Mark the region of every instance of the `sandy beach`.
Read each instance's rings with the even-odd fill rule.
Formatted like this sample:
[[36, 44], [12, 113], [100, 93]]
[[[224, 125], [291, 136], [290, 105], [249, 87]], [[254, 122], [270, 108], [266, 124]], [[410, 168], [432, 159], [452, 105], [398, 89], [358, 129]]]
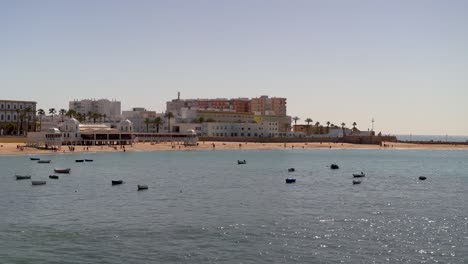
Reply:
[[0, 155], [18, 155], [41, 154], [77, 153], [86, 152], [117, 152], [149, 151], [184, 151], [207, 150], [230, 150], [235, 149], [258, 150], [291, 149], [422, 149], [445, 150], [468, 150], [468, 145], [427, 144], [393, 143], [386, 143], [387, 147], [382, 147], [378, 145], [353, 144], [343, 143], [286, 143], [261, 143], [217, 142], [199, 142], [198, 146], [185, 146], [176, 144], [164, 143], [157, 144], [148, 142], [144, 143], [136, 143], [132, 145], [128, 145], [123, 148], [111, 146], [76, 146], [73, 152], [66, 146], [62, 146], [61, 149], [56, 151], [24, 147], [24, 143], [0, 143]]

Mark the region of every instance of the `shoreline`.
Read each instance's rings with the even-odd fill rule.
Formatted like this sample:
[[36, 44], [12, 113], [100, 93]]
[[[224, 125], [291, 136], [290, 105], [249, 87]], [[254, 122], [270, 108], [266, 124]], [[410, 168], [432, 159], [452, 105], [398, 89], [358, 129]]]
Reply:
[[[0, 156], [12, 156], [54, 154], [69, 154], [100, 153], [125, 152], [143, 152], [166, 151], [197, 151], [220, 150], [285, 150], [320, 149], [337, 149], [342, 150], [347, 149], [374, 150], [378, 149], [385, 150], [468, 150], [468, 145], [427, 144], [401, 143], [386, 143], [387, 147], [382, 147], [379, 145], [373, 145], [342, 143], [278, 143], [226, 142], [199, 142], [198, 146], [186, 146], [166, 142], [157, 144], [148, 142], [143, 143], [141, 142], [130, 145], [126, 145], [124, 149], [119, 146], [75, 146], [75, 151], [70, 151], [67, 146], [62, 146], [60, 150], [56, 151], [24, 147], [23, 143], [0, 143]], [[22, 150], [16, 146], [23, 146]]]

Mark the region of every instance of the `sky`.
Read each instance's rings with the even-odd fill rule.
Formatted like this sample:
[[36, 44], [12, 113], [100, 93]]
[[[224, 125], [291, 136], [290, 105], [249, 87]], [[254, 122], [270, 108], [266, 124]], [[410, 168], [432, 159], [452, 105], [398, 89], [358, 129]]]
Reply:
[[387, 134], [468, 135], [468, 1], [396, 0], [392, 1], [296, 0], [239, 0], [233, 1], [209, 0], [142, 0], [22, 1], [0, 0], [0, 99], [38, 101], [38, 108], [68, 108], [68, 102], [74, 99], [99, 98], [116, 99], [122, 101], [122, 111], [138, 106], [162, 112], [166, 101], [176, 98], [179, 91], [182, 98], [234, 98], [266, 95], [287, 98], [288, 115], [301, 117], [300, 123], [309, 118], [324, 124], [328, 121], [336, 124], [356, 122], [362, 131], [370, 128], [373, 117], [375, 130]]

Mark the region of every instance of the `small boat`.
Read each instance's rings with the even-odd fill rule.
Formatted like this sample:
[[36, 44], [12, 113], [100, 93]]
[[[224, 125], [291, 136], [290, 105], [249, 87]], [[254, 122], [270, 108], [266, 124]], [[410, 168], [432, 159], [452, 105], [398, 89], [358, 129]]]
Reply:
[[288, 172], [295, 172], [295, 168], [290, 168], [289, 167]]
[[419, 180], [425, 180], [428, 178], [424, 176], [419, 176]]
[[85, 162], [93, 162], [93, 159], [85, 159]]
[[339, 166], [336, 164], [331, 164], [330, 168], [333, 169], [339, 169]]
[[49, 163], [52, 161], [50, 160], [38, 160], [37, 163]]
[[31, 179], [31, 176], [29, 175], [14, 175], [16, 176], [16, 180], [22, 180]]
[[66, 169], [54, 169], [54, 172], [57, 173], [70, 173], [70, 170], [72, 169], [68, 168]]
[[361, 184], [362, 181], [360, 180], [354, 180], [352, 181], [353, 185], [357, 184]]
[[34, 157], [30, 157], [30, 160], [36, 161], [40, 160], [40, 158]]
[[31, 181], [32, 185], [45, 185], [46, 183], [46, 181]]
[[244, 164], [246, 164], [246, 160], [238, 160], [237, 162], [239, 165]]
[[352, 174], [354, 178], [366, 177], [365, 176], [365, 175], [362, 171], [360, 174]]
[[59, 176], [55, 175], [49, 175], [49, 178], [54, 179], [59, 179]]
[[84, 159], [77, 159], [79, 160], [75, 160], [75, 162], [84, 162]]
[[123, 183], [123, 180], [112, 180], [112, 185], [118, 185]]
[[286, 177], [285, 182], [289, 184], [291, 183], [295, 183], [296, 181], [296, 179], [294, 178], [287, 178]]
[[138, 185], [138, 189], [139, 191], [142, 190], [147, 190], [148, 188], [148, 186], [146, 185]]

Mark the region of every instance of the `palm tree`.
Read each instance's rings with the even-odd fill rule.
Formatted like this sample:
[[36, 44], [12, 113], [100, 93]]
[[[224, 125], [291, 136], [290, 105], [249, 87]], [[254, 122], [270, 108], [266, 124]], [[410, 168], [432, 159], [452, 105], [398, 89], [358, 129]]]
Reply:
[[94, 113], [90, 111], [87, 113], [88, 121], [90, 121], [91, 122], [93, 114]]
[[27, 119], [27, 128], [26, 130], [28, 133], [29, 129], [29, 123], [31, 118], [30, 114], [32, 111], [32, 109], [29, 105], [24, 111], [26, 115]]
[[23, 129], [23, 122], [26, 118], [27, 116], [24, 112], [22, 113], [21, 113], [19, 117], [20, 123], [21, 124], [20, 127], [19, 132], [22, 133]]
[[150, 119], [149, 118], [145, 118], [144, 122], [146, 125], [146, 131], [148, 134], [148, 128], [150, 123]]
[[197, 120], [197, 122], [202, 123], [205, 121], [204, 118], [205, 117], [199, 117]]
[[78, 114], [77, 113], [75, 110], [71, 109], [67, 111], [66, 115], [70, 118], [74, 117]]
[[327, 126], [327, 133], [329, 133], [329, 130], [331, 122], [329, 121], [326, 122]]
[[17, 122], [16, 127], [16, 132], [18, 136], [20, 132], [19, 127], [19, 119], [20, 115], [19, 117], [20, 110], [18, 109], [15, 110], [16, 114], [16, 124]]
[[352, 126], [353, 124], [353, 131], [357, 130], [356, 129], [357, 123], [355, 122], [353, 122]]
[[39, 109], [38, 108], [37, 113], [39, 116], [39, 120], [40, 118], [39, 122], [40, 122], [39, 126], [40, 128], [40, 132], [42, 129], [42, 116], [46, 115], [45, 114], [45, 111], [43, 109]]
[[310, 123], [314, 121], [310, 118], [308, 118], [304, 121], [307, 123], [307, 134], [310, 134]]
[[64, 115], [68, 112], [64, 109], [60, 109], [59, 112], [59, 113], [61, 116], [61, 122], [65, 121], [64, 120]]
[[168, 112], [163, 116], [166, 117], [168, 120], [168, 133], [170, 133], [170, 119], [174, 117], [173, 113], [172, 112]]
[[50, 108], [49, 111], [49, 113], [52, 117], [52, 122], [54, 118], [54, 116], [56, 113], [56, 109], [54, 108]]
[[77, 116], [77, 120], [80, 122], [84, 122], [83, 121], [85, 118], [84, 119], [83, 114], [79, 113], [77, 113], [76, 118]]
[[343, 136], [345, 136], [345, 125], [346, 125], [344, 122], [340, 125], [342, 126]]
[[300, 118], [296, 116], [292, 118], [294, 122], [295, 126], [296, 125], [298, 120], [300, 120]]
[[156, 126], [156, 133], [159, 133], [159, 128], [162, 123], [162, 121], [161, 116], [160, 118], [159, 116], [155, 118], [154, 121], [153, 121]]
[[105, 114], [102, 115], [103, 119], [104, 124], [107, 116], [106, 114]]
[[93, 119], [93, 123], [96, 123], [96, 119], [99, 119], [99, 114], [97, 113], [92, 113], [90, 117], [89, 118]]

